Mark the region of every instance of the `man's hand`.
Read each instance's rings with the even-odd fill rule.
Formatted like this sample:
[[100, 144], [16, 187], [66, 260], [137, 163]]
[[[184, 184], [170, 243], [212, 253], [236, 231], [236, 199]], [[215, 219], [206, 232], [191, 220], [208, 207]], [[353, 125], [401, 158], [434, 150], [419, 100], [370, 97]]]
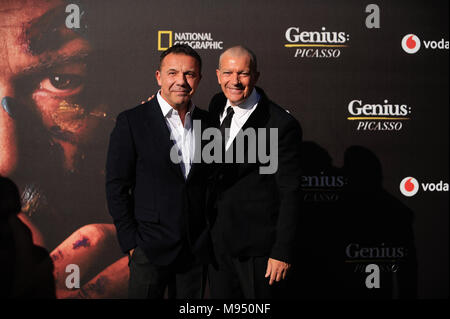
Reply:
[[[56, 293], [57, 298], [127, 298], [127, 291], [129, 274], [128, 261], [128, 257], [122, 254], [116, 240], [116, 231], [113, 224], [90, 224], [82, 227], [77, 230], [65, 240], [56, 248], [50, 254], [54, 264], [54, 273]], [[66, 285], [66, 281], [68, 274], [65, 267], [69, 264], [76, 264], [80, 270], [80, 289], [73, 288], [69, 289]]]
[[291, 266], [290, 264], [275, 259], [269, 258], [268, 260], [266, 274], [265, 273], [265, 278], [266, 278], [270, 277], [269, 284], [270, 285], [272, 285], [274, 281], [275, 281], [279, 282], [282, 278], [284, 280], [287, 274], [287, 273]]
[[[148, 101], [152, 100], [154, 97], [154, 95], [153, 95], [149, 97], [148, 96], [147, 101]], [[143, 104], [147, 102], [144, 100], [140, 102], [142, 103], [140, 104]]]
[[129, 254], [130, 258], [131, 258], [133, 254], [135, 249], [134, 248], [130, 250], [129, 249]]

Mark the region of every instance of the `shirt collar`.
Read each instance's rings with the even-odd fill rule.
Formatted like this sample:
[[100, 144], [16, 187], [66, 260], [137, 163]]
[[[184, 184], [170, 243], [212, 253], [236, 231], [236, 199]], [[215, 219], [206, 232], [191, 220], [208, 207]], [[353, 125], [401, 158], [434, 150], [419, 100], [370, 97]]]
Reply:
[[[164, 117], [170, 117], [173, 111], [177, 111], [161, 96], [160, 91], [160, 89], [157, 94], [157, 100], [159, 104]], [[189, 108], [186, 114], [186, 116], [192, 116], [192, 113], [195, 107], [194, 103], [191, 100], [190, 103]]]
[[[255, 88], [253, 88], [252, 92], [249, 97], [240, 104], [236, 106], [234, 106], [235, 115], [239, 118], [243, 116], [246, 113], [254, 106], [259, 102], [260, 96], [257, 92]], [[226, 114], [226, 110], [232, 105], [228, 99], [227, 100], [223, 114]]]

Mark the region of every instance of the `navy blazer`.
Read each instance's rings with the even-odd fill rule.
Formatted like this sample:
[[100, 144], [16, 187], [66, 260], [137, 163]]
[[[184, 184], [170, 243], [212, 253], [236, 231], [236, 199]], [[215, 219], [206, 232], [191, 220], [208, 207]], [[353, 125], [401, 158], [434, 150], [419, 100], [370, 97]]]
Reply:
[[[261, 88], [255, 88], [260, 96], [259, 103], [237, 135], [241, 134], [248, 128], [255, 128], [257, 139], [260, 134], [257, 129], [264, 130], [268, 138], [271, 128], [278, 130], [278, 170], [272, 174], [260, 174], [260, 166], [268, 166], [257, 159], [255, 164], [249, 160], [249, 152], [248, 141], [244, 146], [245, 157], [243, 162], [228, 163], [216, 165], [210, 180], [210, 188], [209, 205], [211, 230], [215, 251], [239, 257], [252, 256], [268, 256], [275, 259], [287, 262], [292, 262], [295, 248], [295, 235], [301, 207], [300, 195], [301, 181], [301, 168], [300, 164], [302, 132], [299, 122], [290, 114], [270, 100]], [[214, 126], [219, 127], [219, 119], [224, 109], [227, 99], [223, 93], [218, 93], [212, 99], [209, 106], [209, 111]], [[233, 148], [236, 155], [236, 138], [228, 149]], [[269, 141], [266, 141], [266, 150], [268, 154]]]
[[[173, 145], [168, 128], [157, 99], [155, 99], [119, 114], [110, 138], [106, 167], [106, 188], [108, 208], [116, 226], [119, 243], [124, 253], [138, 246], [143, 249], [150, 262], [159, 265], [169, 265], [175, 260], [184, 245], [188, 245], [200, 261], [205, 263], [209, 261], [210, 240], [205, 210], [205, 199], [207, 172], [207, 166], [203, 163], [193, 163], [187, 179], [183, 177], [180, 165], [172, 162], [170, 158], [170, 150]], [[208, 127], [208, 113], [196, 107], [192, 115], [193, 120], [201, 120], [202, 131]], [[197, 136], [202, 132], [195, 132]]]

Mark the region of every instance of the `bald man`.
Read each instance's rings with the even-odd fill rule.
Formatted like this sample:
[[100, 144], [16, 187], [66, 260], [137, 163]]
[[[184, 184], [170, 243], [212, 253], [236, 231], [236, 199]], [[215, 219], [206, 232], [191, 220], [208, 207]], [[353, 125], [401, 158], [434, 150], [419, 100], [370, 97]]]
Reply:
[[[269, 100], [263, 90], [255, 86], [259, 77], [256, 56], [252, 51], [242, 46], [235, 46], [224, 51], [220, 56], [219, 68], [215, 71], [223, 93], [215, 94], [210, 103], [209, 110], [216, 126], [225, 134], [225, 153], [236, 155], [233, 161], [217, 165], [212, 180], [211, 195], [211, 222], [216, 262], [209, 270], [211, 298], [270, 298], [283, 295], [279, 293], [285, 284], [286, 276], [291, 266], [294, 250], [294, 240], [298, 215], [300, 211], [299, 193], [301, 184], [300, 149], [302, 134], [301, 128], [297, 120], [282, 108]], [[251, 160], [254, 147], [249, 147], [250, 139], [244, 144], [244, 149], [240, 150], [235, 141], [242, 139], [246, 130], [255, 130], [259, 148], [263, 144], [268, 145], [277, 163], [275, 172], [265, 173], [259, 168], [266, 165], [262, 158], [257, 158], [255, 163]], [[235, 160], [242, 154], [245, 162]], [[264, 140], [262, 132], [266, 133]]]

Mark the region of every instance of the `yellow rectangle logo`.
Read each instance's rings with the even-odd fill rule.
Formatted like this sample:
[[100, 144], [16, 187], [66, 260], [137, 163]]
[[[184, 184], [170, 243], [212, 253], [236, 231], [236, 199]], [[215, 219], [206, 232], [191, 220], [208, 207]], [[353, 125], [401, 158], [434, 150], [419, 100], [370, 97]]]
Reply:
[[[158, 31], [158, 51], [164, 51], [166, 50], [172, 46], [172, 31]], [[163, 39], [163, 35], [168, 35], [168, 45], [163, 47], [162, 45]]]

